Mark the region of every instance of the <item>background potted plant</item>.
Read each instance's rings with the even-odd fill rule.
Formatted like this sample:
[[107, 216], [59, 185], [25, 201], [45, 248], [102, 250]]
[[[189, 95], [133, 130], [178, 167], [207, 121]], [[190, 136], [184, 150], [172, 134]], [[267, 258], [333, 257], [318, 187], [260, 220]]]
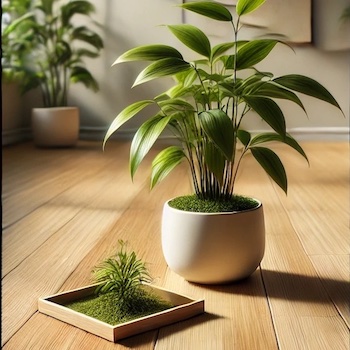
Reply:
[[[23, 103], [21, 103], [21, 82], [23, 78], [23, 72], [21, 68], [21, 57], [27, 49], [26, 40], [19, 41], [11, 32], [11, 27], [15, 25], [18, 18], [25, 15], [28, 11], [31, 0], [15, 0], [11, 1], [5, 0], [2, 3], [2, 55], [1, 59], [2, 67], [2, 123], [3, 145], [17, 141], [21, 138], [16, 133], [25, 126], [22, 116], [23, 112]], [[25, 38], [26, 32], [18, 33], [18, 37]], [[17, 29], [22, 31], [22, 28]]]
[[[258, 9], [266, 1], [262, 0], [238, 0], [234, 17], [224, 5], [209, 1], [188, 2], [179, 6], [186, 10], [205, 16], [213, 20], [226, 22], [232, 29], [232, 42], [224, 42], [212, 47], [208, 37], [198, 28], [189, 24], [167, 25], [168, 29], [186, 46], [202, 57], [189, 63], [176, 48], [165, 45], [149, 45], [137, 47], [124, 53], [116, 60], [115, 64], [131, 61], [152, 61], [137, 77], [134, 85], [142, 84], [161, 77], [172, 76], [176, 82], [169, 90], [151, 99], [135, 102], [120, 112], [111, 124], [105, 136], [104, 144], [119, 127], [150, 105], [158, 106], [160, 110], [141, 125], [133, 138], [130, 154], [130, 168], [132, 177], [143, 159], [165, 128], [171, 129], [177, 140], [175, 144], [162, 150], [152, 161], [151, 187], [155, 186], [183, 160], [188, 163], [193, 185], [194, 195], [173, 199], [164, 204], [162, 223], [162, 245], [164, 256], [170, 268], [188, 280], [201, 283], [222, 283], [247, 277], [256, 269], [263, 257], [265, 240], [263, 207], [259, 200], [238, 196], [235, 192], [235, 182], [243, 157], [249, 152], [274, 181], [287, 193], [287, 176], [280, 158], [269, 146], [269, 142], [282, 142], [294, 149], [307, 160], [307, 156], [296, 140], [286, 132], [285, 115], [275, 100], [283, 99], [293, 102], [305, 111], [304, 105], [296, 93], [302, 93], [327, 102], [340, 109], [335, 99], [324, 87], [314, 80], [305, 76], [292, 74], [276, 77], [270, 72], [261, 72], [255, 67], [277, 46], [285, 43], [275, 39], [264, 39], [240, 40], [241, 17]], [[254, 111], [271, 127], [271, 131], [254, 136], [240, 125], [249, 111]]]
[[95, 10], [93, 5], [88, 0], [75, 0], [64, 2], [57, 0], [31, 0], [28, 12], [20, 17], [5, 29], [4, 34], [11, 38], [11, 42], [24, 49], [20, 53], [18, 68], [23, 72], [22, 89], [23, 93], [39, 86], [42, 95], [44, 108], [33, 109], [32, 124], [34, 140], [37, 145], [46, 146], [70, 146], [75, 144], [78, 138], [79, 130], [79, 110], [75, 107], [68, 107], [68, 91], [71, 83], [82, 83], [88, 88], [98, 91], [98, 83], [84, 64], [84, 58], [97, 58], [103, 46], [103, 42], [100, 36], [86, 25], [80, 25], [76, 19], [77, 15], [89, 17]]

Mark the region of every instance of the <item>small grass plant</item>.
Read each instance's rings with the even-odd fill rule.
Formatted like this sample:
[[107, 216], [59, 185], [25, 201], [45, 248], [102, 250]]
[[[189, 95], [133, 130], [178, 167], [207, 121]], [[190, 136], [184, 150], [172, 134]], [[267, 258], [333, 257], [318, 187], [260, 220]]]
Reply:
[[171, 308], [172, 304], [147, 290], [143, 287], [143, 283], [148, 283], [152, 281], [151, 277], [145, 263], [139, 259], [134, 251], [128, 252], [125, 241], [119, 241], [120, 247], [116, 254], [108, 258], [94, 268], [93, 273], [94, 281], [100, 284], [96, 288], [95, 294], [86, 298], [65, 305], [74, 310], [112, 325], [115, 325]]

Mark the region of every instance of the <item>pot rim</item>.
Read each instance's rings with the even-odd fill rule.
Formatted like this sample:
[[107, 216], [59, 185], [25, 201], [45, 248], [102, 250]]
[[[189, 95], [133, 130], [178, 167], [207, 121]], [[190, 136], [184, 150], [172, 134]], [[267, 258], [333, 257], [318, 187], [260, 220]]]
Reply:
[[169, 204], [170, 201], [181, 196], [177, 196], [172, 198], [171, 198], [164, 203], [164, 207], [166, 207], [170, 209], [171, 210], [182, 213], [184, 215], [191, 215], [206, 216], [204, 215], [210, 216], [225, 215], [240, 214], [251, 212], [259, 209], [263, 207], [262, 202], [254, 197], [246, 196], [246, 197], [254, 200], [259, 204], [255, 207], [250, 209], [241, 210], [239, 211], [219, 212], [201, 212], [187, 211], [171, 207]]

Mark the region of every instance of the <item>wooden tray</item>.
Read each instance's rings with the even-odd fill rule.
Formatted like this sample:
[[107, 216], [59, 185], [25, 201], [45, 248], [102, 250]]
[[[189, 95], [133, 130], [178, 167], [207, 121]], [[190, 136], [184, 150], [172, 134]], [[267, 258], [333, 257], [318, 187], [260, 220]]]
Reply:
[[204, 312], [204, 300], [194, 300], [182, 295], [177, 294], [162, 288], [157, 287], [146, 284], [142, 287], [149, 290], [175, 305], [173, 308], [147, 316], [113, 326], [63, 306], [70, 302], [78, 300], [93, 294], [97, 286], [96, 284], [38, 299], [38, 310], [40, 312], [77, 327], [113, 342], [140, 333], [154, 329], [195, 316]]

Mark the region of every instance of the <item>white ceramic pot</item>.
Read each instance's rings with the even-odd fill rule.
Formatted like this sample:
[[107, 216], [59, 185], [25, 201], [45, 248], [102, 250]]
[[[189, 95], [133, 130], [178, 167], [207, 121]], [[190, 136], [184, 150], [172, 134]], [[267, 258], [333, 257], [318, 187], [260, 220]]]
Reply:
[[76, 107], [50, 107], [48, 108], [33, 108], [32, 113], [32, 129], [34, 142], [37, 146], [48, 147], [66, 147], [73, 146], [77, 143], [79, 136], [79, 109]]
[[170, 269], [191, 282], [207, 284], [216, 284], [225, 283], [245, 278], [252, 274], [259, 265], [263, 257], [265, 248], [265, 230], [263, 208], [261, 201], [256, 201], [260, 204], [253, 209], [240, 212], [218, 213], [199, 213], [182, 211], [170, 207], [166, 201], [163, 209], [162, 224], [162, 246], [164, 257]]

